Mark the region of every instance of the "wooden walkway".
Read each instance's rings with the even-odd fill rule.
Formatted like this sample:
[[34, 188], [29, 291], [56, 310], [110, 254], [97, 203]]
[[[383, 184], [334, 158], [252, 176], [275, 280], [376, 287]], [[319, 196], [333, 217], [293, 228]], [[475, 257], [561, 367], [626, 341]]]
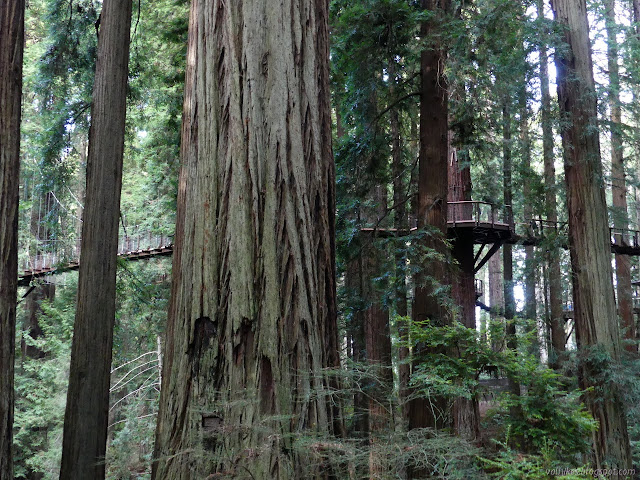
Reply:
[[[462, 235], [473, 235], [474, 244], [481, 245], [475, 256], [474, 271], [478, 272], [498, 249], [504, 244], [541, 246], [549, 239], [559, 237], [563, 248], [568, 248], [566, 237], [568, 228], [566, 222], [551, 222], [540, 218], [531, 220], [527, 223], [516, 224], [508, 219], [506, 212], [497, 206], [486, 202], [474, 201], [448, 202], [447, 236], [450, 240]], [[49, 241], [43, 241], [43, 250], [51, 252], [38, 255], [32, 260], [30, 265], [25, 265], [19, 277], [18, 285], [27, 286], [35, 279], [68, 271], [78, 270], [80, 254], [78, 246], [65, 255], [58, 255]], [[170, 256], [173, 252], [173, 245], [169, 237], [135, 231], [129, 235], [124, 234], [119, 237], [118, 257], [130, 261], [147, 259], [159, 256]], [[640, 256], [640, 230], [623, 230], [611, 228], [610, 232], [612, 253], [636, 256]], [[400, 230], [389, 228], [362, 228], [360, 232], [380, 237], [408, 236], [418, 229]], [[64, 262], [65, 258], [74, 260]]]
[[[123, 235], [119, 238], [118, 253], [118, 258], [129, 261], [144, 260], [161, 256], [171, 256], [173, 252], [173, 245], [170, 237], [136, 233], [132, 235]], [[54, 251], [40, 254], [31, 260], [32, 265], [27, 268], [23, 268], [18, 279], [18, 286], [28, 286], [32, 280], [79, 269], [79, 261], [80, 255], [79, 248], [74, 248], [66, 257], [75, 259], [70, 261], [64, 261], [63, 256]], [[51, 242], [45, 242], [50, 249]]]
[[[540, 218], [517, 224], [509, 220], [507, 214], [495, 205], [486, 202], [474, 201], [448, 202], [447, 237], [452, 240], [461, 235], [473, 235], [474, 243], [481, 247], [476, 253], [474, 272], [479, 271], [499, 248], [504, 244], [528, 246], [540, 246], [552, 239], [559, 240], [562, 248], [568, 249], [568, 224], [564, 222], [553, 222]], [[611, 253], [634, 256], [640, 256], [640, 231], [610, 228]], [[361, 232], [381, 237], [405, 236], [416, 231], [415, 227], [408, 230], [400, 231], [396, 229], [362, 228]]]

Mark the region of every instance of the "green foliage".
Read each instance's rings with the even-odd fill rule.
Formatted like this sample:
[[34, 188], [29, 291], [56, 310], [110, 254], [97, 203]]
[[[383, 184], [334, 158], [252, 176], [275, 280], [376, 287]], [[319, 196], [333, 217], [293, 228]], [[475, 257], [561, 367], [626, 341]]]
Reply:
[[167, 235], [173, 233], [175, 221], [182, 108], [187, 37], [188, 2], [181, 0], [164, 0], [139, 4], [140, 10], [133, 22], [130, 67], [130, 91], [127, 115], [127, 135], [121, 208], [124, 223], [128, 226], [139, 226], [142, 230]]
[[59, 289], [59, 295], [52, 303], [42, 302], [39, 323], [43, 333], [38, 339], [32, 339], [26, 331], [18, 331], [17, 345], [23, 343], [36, 347], [43, 354], [42, 358], [29, 357], [22, 354], [18, 356], [15, 379], [16, 399], [14, 430], [15, 456], [15, 479], [28, 479], [31, 472], [41, 472], [45, 480], [58, 479], [62, 441], [62, 432], [70, 356], [71, 339], [74, 317], [73, 301], [75, 296], [75, 288], [73, 280], [69, 279], [71, 286], [66, 289]]
[[538, 455], [526, 455], [513, 450], [510, 446], [508, 429], [506, 438], [504, 442], [496, 441], [499, 450], [495, 458], [480, 458], [490, 478], [496, 478], [502, 480], [527, 480], [550, 479], [577, 480], [593, 477], [577, 474], [558, 475], [554, 472], [567, 470], [566, 465], [557, 461], [557, 456], [551, 445], [545, 443]]
[[[149, 478], [159, 392], [159, 378], [158, 343], [165, 324], [170, 285], [166, 280], [171, 265], [168, 259], [158, 259], [154, 262], [127, 263], [118, 269], [117, 298], [117, 318], [114, 336], [113, 364], [109, 438], [107, 453], [107, 478], [114, 480]], [[77, 274], [69, 273], [64, 276], [66, 286], [58, 286], [53, 303], [42, 302], [38, 322], [43, 334], [34, 340], [25, 332], [19, 332], [18, 345], [22, 339], [42, 352], [42, 358], [18, 357], [16, 373], [16, 411], [14, 436], [16, 448], [16, 479], [27, 478], [29, 472], [41, 472], [45, 479], [57, 479], [61, 453], [62, 433], [75, 306]], [[20, 314], [25, 317], [30, 313], [25, 310]]]
[[117, 315], [114, 336], [110, 406], [109, 446], [107, 452], [107, 478], [112, 480], [149, 478], [160, 386], [159, 358], [160, 340], [166, 321], [169, 293], [169, 285], [166, 279], [170, 270], [169, 259], [159, 259], [153, 262], [127, 262], [118, 269], [117, 290]]
[[541, 365], [536, 357], [529, 352], [526, 341], [522, 341], [517, 354], [511, 350], [494, 351], [491, 347], [482, 341], [477, 331], [465, 327], [457, 322], [444, 326], [434, 326], [430, 321], [414, 323], [411, 333], [415, 356], [413, 360], [415, 367], [411, 380], [415, 396], [448, 398], [451, 402], [458, 397], [478, 400], [482, 394], [492, 396], [489, 391], [483, 391], [480, 379], [483, 372], [492, 371], [501, 372], [521, 387], [521, 395], [505, 392], [497, 396], [495, 406], [490, 410], [485, 422], [485, 428], [499, 436], [506, 436], [508, 447], [516, 449], [520, 453], [537, 455], [553, 449], [559, 462], [574, 463], [578, 455], [586, 453], [590, 447], [591, 434], [597, 426], [580, 401], [581, 392], [577, 390], [568, 392], [565, 387], [565, 379], [553, 371]]

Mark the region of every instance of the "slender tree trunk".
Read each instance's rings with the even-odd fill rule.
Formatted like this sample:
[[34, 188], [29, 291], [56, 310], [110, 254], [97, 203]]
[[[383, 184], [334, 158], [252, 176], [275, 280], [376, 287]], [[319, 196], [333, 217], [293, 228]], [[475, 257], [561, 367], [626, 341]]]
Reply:
[[13, 447], [12, 436], [14, 409], [14, 370], [18, 259], [18, 219], [20, 136], [23, 46], [24, 40], [24, 0], [0, 2], [0, 106], [0, 179], [2, 186], [0, 197], [0, 299], [0, 478], [9, 480], [13, 479]]
[[489, 327], [491, 346], [494, 351], [501, 351], [504, 347], [503, 343], [504, 337], [504, 327], [503, 323], [504, 307], [504, 288], [502, 270], [502, 255], [494, 254], [490, 259], [488, 263], [489, 295], [490, 309], [490, 323]]
[[[615, 385], [610, 383], [604, 384], [602, 379], [607, 376], [605, 365], [619, 363], [621, 344], [613, 289], [608, 221], [604, 190], [597, 123], [597, 108], [586, 6], [585, 1], [553, 0], [555, 19], [564, 27], [564, 36], [568, 47], [557, 52], [556, 63], [560, 112], [563, 116], [561, 133], [563, 142], [569, 218], [569, 241], [573, 280], [575, 329], [577, 344], [584, 360], [580, 364], [579, 377], [581, 388], [596, 387], [585, 395], [585, 402], [600, 426], [594, 436], [595, 468], [631, 468], [631, 460], [624, 405]], [[604, 354], [610, 357], [610, 362], [601, 362]], [[599, 361], [590, 361], [596, 355]]]
[[[394, 221], [394, 227], [399, 231], [409, 230], [406, 196], [407, 192], [404, 180], [405, 168], [403, 161], [399, 113], [397, 108], [391, 108], [390, 112], [391, 142], [393, 187]], [[408, 418], [408, 412], [406, 400], [409, 393], [408, 389], [410, 376], [409, 349], [406, 345], [408, 341], [408, 323], [404, 320], [398, 323], [398, 333], [400, 340], [405, 345], [401, 345], [398, 351], [398, 372], [399, 394], [401, 409], [402, 424], [405, 425]], [[407, 272], [407, 256], [404, 238], [400, 239], [396, 248], [394, 257], [395, 261], [395, 281], [394, 290], [396, 314], [401, 317], [408, 317], [407, 288], [406, 284]], [[390, 75], [395, 77], [395, 68], [390, 68]], [[392, 60], [389, 65], [394, 65]]]
[[[554, 162], [554, 146], [548, 68], [548, 56], [546, 42], [540, 45], [541, 116], [543, 151], [546, 217], [551, 222], [557, 223], [556, 177]], [[566, 337], [562, 298], [562, 284], [559, 249], [555, 247], [546, 252], [546, 260], [548, 265], [549, 319], [551, 343], [549, 354], [549, 365], [556, 369], [560, 367], [562, 354], [565, 350]], [[544, 18], [544, 0], [538, 0], [538, 18]]]
[[87, 196], [85, 204], [77, 302], [64, 428], [62, 460], [60, 478], [66, 480], [93, 478], [100, 479], [105, 476], [105, 457], [108, 420], [110, 375], [115, 314], [115, 292], [119, 212], [123, 159], [130, 28], [132, 0], [104, 0], [102, 11], [93, 99], [87, 170]]
[[[516, 308], [514, 294], [513, 267], [513, 256], [511, 243], [503, 245], [503, 269], [504, 297], [506, 328], [505, 332], [506, 338], [506, 347], [517, 353], [518, 342], [517, 341], [516, 316]], [[503, 105], [503, 196], [505, 207], [505, 215], [507, 223], [513, 223], [512, 172], [512, 155], [511, 144], [512, 140], [511, 131], [511, 116], [507, 98]], [[512, 394], [516, 395], [520, 395], [520, 385], [515, 379], [509, 378], [509, 387]], [[515, 414], [517, 410], [513, 409], [511, 413]]]
[[[351, 352], [351, 359], [357, 369], [366, 369], [366, 363], [367, 357], [365, 337], [365, 325], [366, 321], [365, 310], [361, 307], [364, 302], [365, 288], [364, 284], [366, 277], [366, 252], [361, 252], [358, 256], [347, 263], [345, 283], [352, 296], [351, 300], [353, 304], [353, 313], [347, 324], [347, 334], [350, 340]], [[350, 435], [366, 442], [369, 434], [369, 412], [368, 397], [364, 390], [366, 386], [360, 377], [355, 377], [353, 388], [353, 411]]]
[[[531, 339], [530, 352], [540, 359], [540, 345], [538, 340], [536, 286], [537, 280], [537, 265], [534, 246], [525, 246], [525, 269], [524, 273], [525, 293], [525, 317]], [[531, 184], [535, 173], [531, 168], [531, 143], [529, 131], [529, 113], [527, 105], [527, 97], [526, 86], [521, 93], [520, 124], [520, 140], [522, 152], [523, 187], [524, 205], [524, 217], [526, 221], [533, 219], [533, 210], [534, 200], [532, 194]]]
[[[613, 206], [613, 225], [615, 229], [627, 230], [628, 226], [628, 215], [625, 170], [623, 159], [622, 118], [621, 105], [619, 96], [620, 84], [618, 60], [618, 48], [616, 36], [615, 7], [615, 0], [605, 0], [605, 22], [607, 34], [607, 55], [609, 75], [609, 83], [608, 100], [610, 112], [611, 130], [611, 175]], [[624, 331], [624, 338], [631, 341], [635, 340], [635, 326], [633, 308], [631, 277], [631, 261], [630, 256], [615, 254], [617, 298], [617, 305], [622, 327]], [[626, 346], [629, 351], [637, 351], [636, 344], [631, 343]], [[622, 238], [626, 241], [630, 241], [627, 235], [619, 231], [613, 233], [622, 233]]]
[[[330, 466], [322, 463], [323, 453], [332, 443], [324, 441], [331, 432], [341, 433], [340, 413], [329, 393], [337, 384], [324, 374], [326, 368], [339, 368], [335, 290], [334, 195], [328, 67], [328, 2], [286, 2], [195, 0], [191, 7], [176, 235], [162, 387], [152, 478], [164, 480], [213, 477], [240, 478], [306, 478], [330, 472]], [[307, 435], [319, 438], [307, 447], [295, 440]]]
[[[434, 44], [422, 51], [421, 56], [420, 141], [418, 189], [418, 228], [431, 227], [431, 232], [425, 238], [425, 246], [444, 256], [448, 256], [446, 243], [447, 233], [447, 207], [448, 185], [447, 167], [448, 151], [448, 89], [444, 69], [446, 53], [438, 40], [433, 40]], [[423, 272], [416, 276], [416, 284], [413, 309], [413, 317], [415, 321], [424, 321], [428, 319], [436, 326], [446, 325], [448, 321], [448, 313], [443, 305], [443, 299], [436, 292], [439, 286], [449, 284], [447, 263], [437, 259], [430, 259], [424, 266]], [[447, 422], [445, 418], [447, 407], [444, 398], [434, 402], [424, 398], [418, 398], [409, 402], [409, 428], [432, 427], [442, 428]], [[436, 32], [437, 23], [448, 9], [449, 0], [422, 0], [422, 8], [435, 14], [435, 18], [423, 24], [422, 35], [425, 39]]]

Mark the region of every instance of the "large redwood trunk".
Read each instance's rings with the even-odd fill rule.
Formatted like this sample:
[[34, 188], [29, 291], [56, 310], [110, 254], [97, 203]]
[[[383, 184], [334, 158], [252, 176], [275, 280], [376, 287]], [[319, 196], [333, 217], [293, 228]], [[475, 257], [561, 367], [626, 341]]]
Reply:
[[[328, 70], [328, 2], [285, 2], [194, 0], [191, 7], [178, 206], [172, 284], [153, 472], [156, 480], [218, 477], [231, 478], [306, 478], [330, 472], [321, 455], [333, 444], [326, 437], [341, 428], [338, 408], [329, 393], [336, 385], [325, 369], [339, 367], [334, 274], [334, 176], [331, 142]], [[298, 441], [303, 438], [317, 438], [309, 444]]]
[[[448, 185], [447, 169], [448, 149], [448, 89], [444, 69], [446, 54], [444, 47], [435, 35], [434, 43], [421, 52], [420, 142], [418, 191], [418, 228], [430, 227], [424, 242], [425, 246], [446, 257], [449, 253], [446, 245], [447, 231], [447, 207]], [[449, 284], [449, 274], [446, 262], [435, 259], [431, 259], [423, 265], [423, 273], [417, 275], [413, 311], [413, 321], [424, 321], [428, 319], [437, 327], [449, 323], [448, 315], [443, 300], [436, 292], [439, 286]], [[435, 401], [422, 398], [418, 398], [409, 402], [409, 428], [430, 427], [443, 427], [446, 423], [445, 414], [447, 410], [446, 402], [442, 399]], [[437, 24], [449, 7], [449, 0], [422, 0], [422, 7], [434, 14], [434, 18], [422, 25], [422, 36], [427, 39], [437, 31]]]
[[12, 435], [14, 408], [14, 371], [15, 335], [18, 256], [18, 218], [20, 135], [22, 80], [22, 68], [24, 33], [24, 0], [0, 2], [0, 106], [0, 180], [1, 184], [0, 203], [0, 410], [0, 478], [13, 479], [13, 458]]
[[[624, 469], [631, 467], [631, 460], [624, 405], [615, 385], [608, 383], [604, 384], [608, 366], [619, 362], [621, 346], [613, 289], [607, 209], [605, 199], [597, 124], [597, 107], [585, 0], [553, 0], [555, 18], [564, 28], [564, 36], [568, 48], [557, 51], [556, 62], [560, 111], [564, 118], [561, 131], [563, 143], [569, 217], [569, 240], [573, 280], [575, 328], [577, 342], [582, 358], [579, 375], [580, 384], [583, 389], [595, 388], [585, 394], [585, 402], [600, 426], [594, 436], [595, 463], [597, 468], [607, 467]], [[602, 362], [605, 354], [611, 360]]]
[[108, 421], [110, 377], [115, 309], [118, 226], [123, 163], [129, 42], [132, 0], [104, 0], [102, 11], [92, 109], [87, 168], [87, 193], [84, 212], [77, 302], [64, 428], [61, 475], [65, 480], [100, 479], [105, 477], [105, 458]]
[[[631, 242], [626, 233], [619, 231], [628, 229], [628, 215], [625, 170], [623, 159], [622, 116], [619, 94], [620, 86], [618, 59], [618, 47], [616, 37], [617, 30], [615, 20], [615, 0], [605, 0], [605, 22], [607, 34], [607, 53], [609, 76], [609, 83], [608, 100], [610, 112], [611, 128], [611, 175], [613, 208], [613, 224], [620, 239]], [[635, 341], [636, 332], [633, 309], [631, 278], [631, 261], [630, 256], [615, 254], [617, 305], [625, 340]], [[626, 346], [629, 351], [637, 351], [636, 345], [631, 343]]]
[[[546, 218], [551, 222], [557, 222], [556, 178], [554, 162], [554, 146], [548, 68], [548, 56], [546, 42], [542, 42], [540, 49], [541, 115], [544, 169], [545, 201]], [[565, 349], [566, 340], [565, 323], [563, 314], [562, 293], [562, 284], [559, 248], [554, 248], [544, 253], [548, 264], [549, 317], [548, 321], [550, 326], [549, 365], [553, 368], [559, 368], [561, 363], [561, 357]], [[544, 17], [544, 0], [538, 0], [537, 11], [540, 18]]]

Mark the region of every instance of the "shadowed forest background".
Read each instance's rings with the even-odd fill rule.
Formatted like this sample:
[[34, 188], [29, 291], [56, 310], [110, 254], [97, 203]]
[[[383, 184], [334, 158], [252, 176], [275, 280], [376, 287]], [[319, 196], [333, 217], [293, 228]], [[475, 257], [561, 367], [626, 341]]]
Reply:
[[[637, 324], [640, 311], [640, 2], [636, 0], [356, 0], [257, 2], [161, 0], [29, 0], [24, 11], [19, 177], [2, 168], [3, 184], [16, 186], [18, 230], [1, 225], [0, 237], [15, 235], [18, 272], [4, 273], [2, 311], [0, 477], [30, 480], [65, 478], [154, 479], [193, 478], [541, 479], [640, 478], [640, 371]], [[111, 184], [96, 177], [102, 152], [121, 159], [121, 198], [118, 170]], [[100, 10], [117, 1], [131, 9], [131, 27]], [[104, 398], [104, 404], [84, 402], [84, 386]], [[129, 44], [128, 67], [125, 47], [108, 47], [102, 36]], [[73, 467], [84, 463], [96, 469], [89, 477]], [[1, 7], [4, 44], [9, 8]], [[109, 122], [122, 123], [123, 145]], [[592, 472], [596, 469], [613, 469], [604, 478]], [[3, 187], [2, 215], [10, 194]]]

